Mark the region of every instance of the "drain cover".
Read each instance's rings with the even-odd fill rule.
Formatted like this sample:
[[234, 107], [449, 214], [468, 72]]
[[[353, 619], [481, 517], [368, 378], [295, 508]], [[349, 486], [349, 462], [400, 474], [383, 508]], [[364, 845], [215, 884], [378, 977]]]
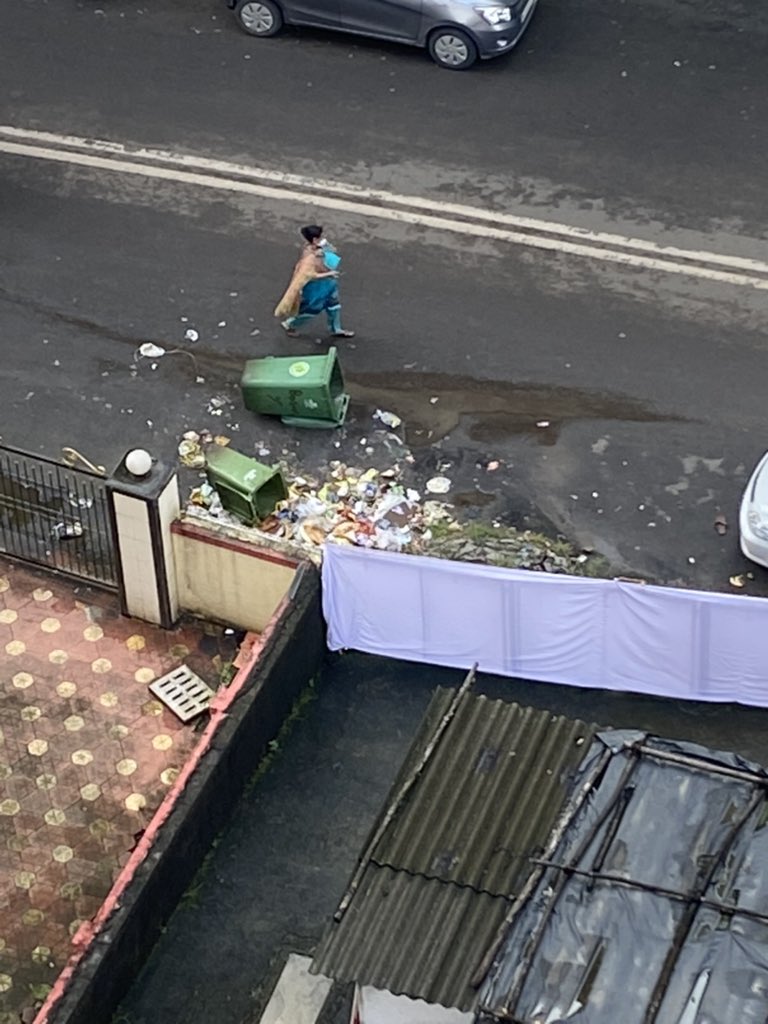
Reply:
[[187, 722], [207, 709], [214, 692], [205, 682], [184, 664], [149, 684], [149, 690], [183, 722]]

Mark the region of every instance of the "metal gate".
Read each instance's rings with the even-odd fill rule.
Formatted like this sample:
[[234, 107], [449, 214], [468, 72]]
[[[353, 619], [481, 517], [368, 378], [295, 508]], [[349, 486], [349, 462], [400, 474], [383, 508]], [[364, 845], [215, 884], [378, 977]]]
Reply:
[[43, 457], [5, 446], [0, 446], [0, 552], [75, 578], [112, 589], [117, 589], [116, 549], [105, 479], [98, 474], [64, 465]]

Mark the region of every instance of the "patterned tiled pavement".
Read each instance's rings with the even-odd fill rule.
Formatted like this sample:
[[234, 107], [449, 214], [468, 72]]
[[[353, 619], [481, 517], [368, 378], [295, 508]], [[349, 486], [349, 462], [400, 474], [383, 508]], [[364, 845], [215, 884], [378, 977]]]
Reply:
[[120, 616], [116, 599], [0, 560], [0, 1024], [18, 1024], [20, 1010], [42, 999], [69, 956], [72, 935], [97, 912], [115, 877], [194, 746], [197, 737], [192, 725], [184, 725], [149, 693], [147, 684], [183, 661], [216, 689], [224, 666], [233, 655], [233, 641], [219, 630], [189, 624], [169, 632]]

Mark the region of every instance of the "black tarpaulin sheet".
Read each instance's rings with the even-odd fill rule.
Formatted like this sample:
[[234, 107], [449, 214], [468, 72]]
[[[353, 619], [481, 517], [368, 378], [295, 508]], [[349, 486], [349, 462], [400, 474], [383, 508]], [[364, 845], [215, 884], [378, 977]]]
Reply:
[[[692, 744], [663, 741], [632, 732], [601, 733], [579, 768], [561, 830], [542, 855], [532, 892], [507, 929], [479, 995], [483, 1012], [521, 1024], [764, 1024], [768, 1018], [768, 850], [765, 770], [731, 754], [720, 754]], [[579, 806], [578, 795], [608, 748], [612, 754]]]

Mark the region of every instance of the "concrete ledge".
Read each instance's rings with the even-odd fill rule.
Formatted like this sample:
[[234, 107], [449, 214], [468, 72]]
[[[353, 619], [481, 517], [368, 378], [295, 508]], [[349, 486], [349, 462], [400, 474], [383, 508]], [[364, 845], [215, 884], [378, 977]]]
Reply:
[[225, 827], [246, 784], [300, 693], [318, 670], [325, 651], [325, 629], [321, 611], [319, 575], [308, 563], [298, 570], [293, 586], [264, 636], [220, 701], [189, 765], [179, 778], [179, 789], [169, 795], [170, 808], [163, 804], [136, 848], [135, 857], [115, 883], [99, 914], [74, 938], [75, 952], [37, 1017], [34, 1024], [106, 1024], [149, 954], [163, 927], [192, 880], [216, 835]]
[[290, 588], [300, 560], [286, 556], [211, 523], [181, 520], [174, 523], [171, 529], [179, 607], [203, 618], [219, 621], [248, 630], [262, 632], [273, 618], [276, 609]]

